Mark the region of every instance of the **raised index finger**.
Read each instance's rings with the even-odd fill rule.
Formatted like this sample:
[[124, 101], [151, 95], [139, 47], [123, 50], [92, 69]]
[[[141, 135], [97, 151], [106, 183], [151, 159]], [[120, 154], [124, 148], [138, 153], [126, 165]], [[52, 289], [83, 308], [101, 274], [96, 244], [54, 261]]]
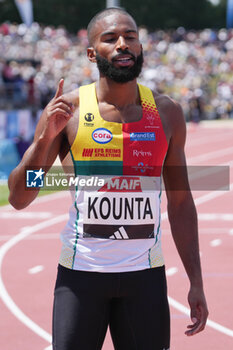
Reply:
[[56, 91], [55, 98], [57, 98], [63, 95], [63, 91], [64, 79], [61, 79], [59, 82], [58, 86]]

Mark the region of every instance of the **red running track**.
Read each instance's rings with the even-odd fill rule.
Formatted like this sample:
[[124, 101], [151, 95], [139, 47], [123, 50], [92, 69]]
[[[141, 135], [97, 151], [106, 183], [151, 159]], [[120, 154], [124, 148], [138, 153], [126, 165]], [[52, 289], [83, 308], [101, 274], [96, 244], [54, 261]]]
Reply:
[[[50, 349], [52, 303], [57, 264], [60, 252], [59, 234], [65, 223], [70, 202], [69, 193], [59, 193], [45, 197], [40, 197], [28, 208], [19, 212], [8, 206], [1, 208], [0, 213], [1, 224], [0, 247], [0, 350], [41, 350]], [[172, 333], [171, 350], [190, 350], [203, 349], [220, 350], [233, 348], [233, 301], [232, 297], [233, 287], [232, 253], [233, 249], [233, 215], [232, 210], [233, 196], [232, 191], [194, 191], [193, 194], [196, 201], [199, 218], [200, 246], [205, 287], [210, 312], [208, 324], [205, 331], [193, 337], [189, 338], [184, 335], [187, 326], [190, 322], [187, 313], [187, 295], [189, 286], [188, 281], [172, 240], [168, 222], [166, 216], [166, 199], [163, 193], [162, 208], [163, 248], [166, 264], [168, 284], [168, 292], [170, 299]], [[205, 127], [201, 125], [194, 129], [189, 128], [186, 149], [188, 164], [195, 165], [232, 165], [233, 154], [232, 133], [232, 127]], [[114, 350], [108, 332], [104, 345], [103, 350]], [[233, 183], [232, 173], [229, 182]]]

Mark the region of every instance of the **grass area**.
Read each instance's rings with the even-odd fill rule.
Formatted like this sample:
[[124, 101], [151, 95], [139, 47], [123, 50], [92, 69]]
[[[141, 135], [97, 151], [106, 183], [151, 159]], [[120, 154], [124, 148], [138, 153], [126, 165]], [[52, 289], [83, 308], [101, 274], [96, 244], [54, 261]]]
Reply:
[[[6, 205], [10, 203], [8, 201], [9, 191], [7, 183], [8, 182], [2, 182], [4, 183], [0, 183], [0, 206]], [[60, 166], [52, 166], [47, 175], [47, 176], [51, 175], [49, 176], [53, 175], [54, 178], [64, 178], [65, 176], [63, 170]], [[38, 196], [42, 196], [54, 193], [60, 190], [64, 190], [64, 187], [60, 185], [59, 186], [53, 185], [55, 186], [51, 186], [49, 190], [45, 189], [41, 190], [38, 195]], [[69, 189], [68, 186], [67, 189]]]
[[1, 184], [0, 187], [0, 206], [1, 206], [5, 205], [9, 203], [8, 200], [9, 191], [8, 188], [7, 184]]
[[[9, 204], [8, 199], [9, 194], [9, 190], [7, 184], [0, 184], [0, 206], [6, 205]], [[38, 196], [42, 196], [50, 194], [55, 193], [55, 191], [46, 191], [44, 190], [39, 192]]]

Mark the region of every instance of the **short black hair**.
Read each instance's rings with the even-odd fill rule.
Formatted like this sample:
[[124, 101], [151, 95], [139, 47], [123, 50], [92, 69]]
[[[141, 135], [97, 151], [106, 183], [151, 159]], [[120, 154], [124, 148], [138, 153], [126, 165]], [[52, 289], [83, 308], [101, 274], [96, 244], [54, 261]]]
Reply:
[[91, 36], [92, 30], [96, 23], [100, 20], [112, 14], [119, 12], [127, 16], [131, 17], [134, 22], [136, 23], [133, 17], [124, 9], [120, 7], [109, 7], [111, 8], [106, 8], [103, 10], [102, 10], [99, 12], [92, 18], [87, 27], [88, 40], [90, 45], [92, 45], [92, 40]]

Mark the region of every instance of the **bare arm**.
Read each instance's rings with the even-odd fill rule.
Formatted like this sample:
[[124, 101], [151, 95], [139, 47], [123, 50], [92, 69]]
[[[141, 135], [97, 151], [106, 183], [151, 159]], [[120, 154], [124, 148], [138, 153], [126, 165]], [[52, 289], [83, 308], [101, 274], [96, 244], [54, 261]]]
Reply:
[[182, 111], [179, 105], [174, 103], [169, 116], [171, 119], [171, 137], [168, 151], [164, 166], [164, 173], [163, 173], [168, 203], [168, 215], [174, 241], [190, 281], [190, 289], [188, 299], [191, 310], [191, 319], [193, 324], [188, 326], [189, 330], [186, 331], [186, 335], [193, 335], [203, 330], [205, 326], [208, 314], [206, 302], [203, 289], [203, 285], [199, 251], [197, 220], [197, 213], [189, 186], [187, 172], [184, 148], [186, 133], [186, 129]]
[[38, 193], [39, 189], [25, 191], [26, 177], [25, 168], [41, 168], [46, 167], [47, 171], [51, 167], [56, 158], [59, 153], [63, 136], [62, 131], [71, 117], [73, 109], [70, 103], [67, 102], [62, 96], [64, 80], [60, 80], [55, 97], [50, 102], [43, 112], [35, 132], [34, 140], [32, 144], [25, 153], [20, 163], [12, 172], [9, 177], [8, 184], [10, 192], [9, 201], [16, 209], [22, 209], [29, 205], [34, 200]]

